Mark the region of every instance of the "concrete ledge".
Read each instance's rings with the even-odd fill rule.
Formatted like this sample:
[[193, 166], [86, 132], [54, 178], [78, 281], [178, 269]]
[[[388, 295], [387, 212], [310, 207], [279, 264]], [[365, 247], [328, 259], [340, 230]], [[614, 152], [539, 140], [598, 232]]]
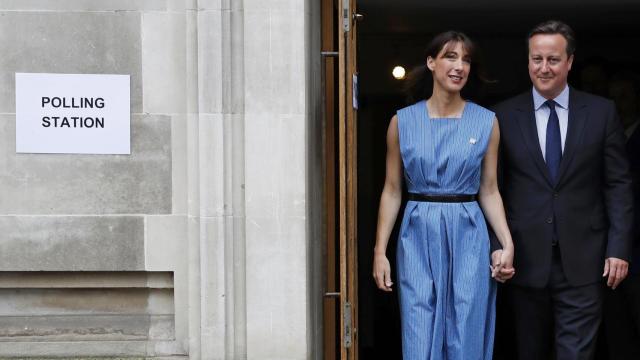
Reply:
[[[159, 357], [65, 357], [64, 360], [129, 360], [169, 360], [184, 359], [188, 359], [188, 356], [170, 356], [168, 357], [163, 356]], [[0, 360], [61, 360], [61, 357], [45, 357], [26, 357], [0, 357]]]
[[173, 289], [173, 273], [169, 272], [128, 272], [124, 271], [104, 272], [66, 272], [48, 271], [46, 272], [0, 272], [0, 289], [7, 288], [17, 289], [22, 288], [81, 288], [85, 289], [96, 288], [140, 288]]
[[[65, 357], [64, 360], [169, 360], [184, 359], [188, 359], [188, 356], [170, 356], [168, 357], [162, 356], [160, 357]], [[0, 360], [61, 360], [61, 357], [45, 357], [47, 358], [39, 357], [1, 357], [0, 356]]]
[[53, 316], [49, 315], [35, 316], [0, 316], [0, 347], [7, 341], [35, 343], [45, 341], [51, 342], [58, 341], [112, 341], [159, 340], [166, 341], [175, 340], [174, 333], [174, 315], [124, 314], [120, 315], [73, 315]]
[[158, 356], [168, 359], [176, 359], [172, 356], [187, 355], [181, 352], [177, 343], [163, 341], [159, 342], [141, 341], [111, 341], [107, 342], [97, 341], [88, 341], [86, 342], [44, 342], [40, 343], [26, 342], [3, 342], [0, 348], [0, 359], [6, 358], [13, 359], [19, 358], [28, 359], [57, 359], [61, 358], [68, 359], [98, 359], [103, 358], [138, 359], [145, 359], [149, 358], [157, 360]]
[[[170, 356], [168, 357], [162, 356], [158, 357], [65, 357], [64, 360], [129, 360], [169, 360], [184, 359], [188, 359], [188, 356]], [[60, 357], [22, 357], [0, 357], [0, 360], [61, 360]]]
[[137, 10], [158, 11], [166, 10], [168, 7], [164, 1], [152, 0], [115, 0], [105, 1], [83, 0], [58, 0], [53, 2], [49, 0], [3, 0], [3, 10], [24, 11], [36, 11], [40, 10], [49, 11], [58, 11], [65, 12], [72, 11], [76, 12], [83, 11], [133, 11]]

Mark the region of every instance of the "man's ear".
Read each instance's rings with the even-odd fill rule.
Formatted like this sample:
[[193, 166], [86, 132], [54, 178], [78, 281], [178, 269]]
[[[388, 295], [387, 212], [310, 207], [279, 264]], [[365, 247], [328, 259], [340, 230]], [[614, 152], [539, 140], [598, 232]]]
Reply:
[[574, 59], [574, 55], [572, 54], [573, 55], [569, 56], [568, 61], [568, 69], [571, 70], [572, 64]]

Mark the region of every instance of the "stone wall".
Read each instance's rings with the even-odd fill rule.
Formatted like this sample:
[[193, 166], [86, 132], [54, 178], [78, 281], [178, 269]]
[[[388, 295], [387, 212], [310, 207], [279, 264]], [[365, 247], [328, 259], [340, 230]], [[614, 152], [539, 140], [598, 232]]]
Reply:
[[[194, 359], [304, 359], [318, 356], [319, 286], [318, 277], [320, 238], [319, 169], [318, 152], [317, 83], [317, 5], [307, 0], [1, 0], [0, 7], [0, 235], [0, 356], [130, 356], [187, 357]], [[131, 155], [15, 154], [15, 72], [131, 74]]]

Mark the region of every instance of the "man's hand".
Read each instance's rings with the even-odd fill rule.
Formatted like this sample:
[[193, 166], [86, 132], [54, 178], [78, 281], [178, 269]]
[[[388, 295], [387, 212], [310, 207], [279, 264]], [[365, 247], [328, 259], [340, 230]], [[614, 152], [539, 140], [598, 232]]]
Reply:
[[616, 288], [628, 274], [628, 269], [629, 265], [627, 261], [618, 258], [610, 257], [605, 260], [603, 278], [608, 276], [607, 283], [608, 286], [615, 290]]
[[513, 251], [509, 249], [500, 249], [494, 251], [491, 255], [492, 265], [490, 266], [491, 272], [491, 277], [502, 283], [512, 278], [515, 274], [515, 270], [512, 265], [513, 263]]

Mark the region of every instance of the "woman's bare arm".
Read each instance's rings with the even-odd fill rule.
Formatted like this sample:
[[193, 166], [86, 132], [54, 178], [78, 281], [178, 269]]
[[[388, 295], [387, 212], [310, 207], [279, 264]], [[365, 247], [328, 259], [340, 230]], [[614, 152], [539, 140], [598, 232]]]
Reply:
[[391, 274], [389, 262], [386, 256], [386, 250], [390, 236], [400, 208], [402, 192], [402, 162], [399, 145], [398, 124], [397, 115], [391, 119], [387, 133], [386, 175], [384, 187], [381, 196], [378, 217], [374, 255], [373, 276], [378, 287], [385, 291], [391, 291]]
[[494, 119], [494, 123], [490, 140], [485, 156], [482, 163], [482, 171], [479, 195], [479, 203], [487, 220], [494, 231], [498, 240], [502, 246], [502, 250], [498, 250], [492, 254], [493, 265], [492, 270], [492, 276], [498, 280], [503, 281], [512, 277], [515, 272], [513, 268], [513, 243], [506, 219], [502, 199], [498, 189], [497, 178], [498, 146], [499, 148], [500, 133], [497, 119]]

